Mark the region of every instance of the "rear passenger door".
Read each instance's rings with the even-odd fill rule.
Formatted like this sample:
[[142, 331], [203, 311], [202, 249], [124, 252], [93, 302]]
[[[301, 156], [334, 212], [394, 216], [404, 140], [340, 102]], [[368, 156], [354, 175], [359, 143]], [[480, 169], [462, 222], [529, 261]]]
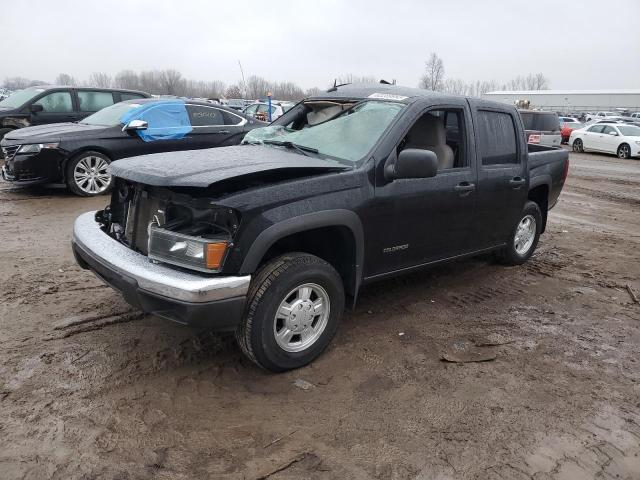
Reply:
[[588, 128], [582, 136], [583, 144], [584, 149], [599, 150], [599, 138], [605, 126], [601, 124], [599, 125], [594, 125]]
[[188, 135], [189, 148], [208, 148], [226, 145], [231, 145], [239, 143], [239, 138], [243, 132], [243, 127], [246, 121], [243, 117], [222, 109], [203, 105], [187, 104], [186, 107], [193, 130]]
[[113, 93], [114, 92], [101, 90], [76, 90], [76, 93], [78, 101], [78, 112], [76, 120], [80, 120], [104, 108], [112, 105], [115, 103]]
[[523, 143], [520, 139], [525, 137], [516, 111], [502, 110], [483, 106], [481, 102], [473, 102], [479, 104], [474, 110], [474, 127], [477, 150], [478, 178], [478, 192], [475, 231], [474, 237], [480, 246], [487, 248], [506, 242], [511, 234], [527, 199], [528, 189], [528, 174], [526, 160], [527, 152], [523, 150]]

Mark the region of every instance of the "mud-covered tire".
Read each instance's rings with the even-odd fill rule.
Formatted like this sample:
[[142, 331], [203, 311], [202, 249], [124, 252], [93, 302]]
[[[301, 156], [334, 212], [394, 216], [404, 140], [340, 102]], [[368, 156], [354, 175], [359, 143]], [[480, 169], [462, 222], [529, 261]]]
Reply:
[[577, 138], [579, 139], [575, 139], [572, 144], [572, 150], [577, 153], [583, 153], [584, 151], [583, 143], [581, 139]]
[[[537, 246], [542, 227], [542, 215], [539, 206], [534, 202], [528, 201], [525, 205], [523, 210], [516, 223], [505, 247], [495, 253], [497, 260], [506, 265], [519, 265], [524, 263], [531, 257]], [[529, 233], [531, 234], [530, 241], [527, 235], [527, 242], [522, 242], [523, 238], [518, 236], [525, 231], [529, 231], [527, 225], [527, 221], [534, 221], [533, 230]]]
[[[113, 187], [114, 181], [110, 174], [106, 173], [106, 167], [111, 163], [111, 159], [102, 153], [94, 151], [79, 152], [66, 163], [65, 174], [66, 184], [71, 192], [77, 195], [87, 197], [100, 195], [108, 193]], [[81, 181], [78, 175], [83, 165], [85, 166], [84, 171], [89, 167], [95, 166], [96, 171], [88, 173], [96, 176], [90, 179], [95, 183], [86, 183]]]
[[[269, 261], [255, 274], [248, 292], [244, 316], [236, 332], [236, 338], [240, 347], [247, 357], [259, 366], [274, 372], [281, 372], [301, 367], [309, 363], [319, 356], [334, 336], [344, 309], [345, 298], [342, 280], [337, 271], [327, 262], [313, 255], [302, 253], [288, 253]], [[287, 325], [297, 328], [313, 329], [313, 323], [321, 321], [324, 325], [311, 344], [304, 348], [304, 338], [301, 333], [299, 351], [288, 351], [283, 348], [295, 348], [295, 333], [291, 339], [292, 343], [282, 346], [283, 338], [276, 339], [278, 325], [281, 333]], [[323, 298], [328, 299], [326, 315], [314, 317], [315, 310], [311, 306], [308, 313], [304, 313], [305, 307], [310, 307], [309, 303], [303, 304], [302, 297], [293, 297], [302, 288], [306, 288], [311, 284], [321, 293], [312, 304]], [[280, 316], [282, 305], [290, 305], [292, 314], [284, 317]], [[312, 289], [309, 302], [313, 300], [315, 291]], [[294, 308], [300, 307], [301, 312], [293, 313]], [[298, 313], [306, 316], [294, 317]], [[295, 300], [287, 302], [291, 297]]]

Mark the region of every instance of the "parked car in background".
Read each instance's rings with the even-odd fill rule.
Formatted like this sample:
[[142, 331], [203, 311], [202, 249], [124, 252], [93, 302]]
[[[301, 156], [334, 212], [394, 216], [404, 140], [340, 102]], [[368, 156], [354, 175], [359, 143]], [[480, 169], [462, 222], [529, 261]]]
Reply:
[[574, 152], [594, 151], [615, 154], [620, 158], [624, 159], [640, 156], [640, 127], [635, 125], [623, 123], [606, 123], [602, 122], [590, 126], [586, 128], [573, 131], [570, 136], [570, 143]]
[[260, 102], [249, 105], [243, 111], [247, 116], [253, 117], [261, 121], [273, 121], [275, 120], [284, 114], [284, 110], [282, 106], [276, 103], [272, 103], [271, 108], [271, 119], [269, 119], [269, 104], [264, 102]]
[[1, 173], [5, 180], [25, 185], [64, 182], [74, 194], [84, 196], [94, 196], [108, 191], [112, 184], [112, 177], [106, 169], [111, 162], [130, 156], [171, 151], [200, 149], [239, 144], [246, 132], [264, 124], [231, 109], [202, 102], [178, 100], [142, 99], [122, 102], [103, 109], [77, 123], [64, 123], [26, 128], [9, 132], [0, 143], [6, 159]]
[[568, 151], [526, 144], [521, 119], [514, 107], [495, 102], [386, 85], [363, 85], [341, 88], [303, 101], [269, 126], [251, 131], [240, 146], [186, 153], [152, 155], [118, 162], [111, 167], [117, 182], [110, 203], [104, 210], [82, 214], [74, 224], [73, 251], [79, 266], [92, 270], [136, 308], [194, 327], [233, 331], [243, 352], [255, 363], [274, 372], [304, 366], [320, 355], [335, 334], [345, 305], [354, 305], [362, 285], [422, 268], [491, 251], [505, 264], [520, 265], [530, 258], [546, 225], [548, 211], [556, 204], [568, 173]]
[[244, 99], [226, 99], [221, 103], [235, 110], [242, 111], [245, 107], [246, 104]]
[[640, 119], [640, 112], [635, 112], [630, 114], [630, 117], [636, 119]]
[[525, 137], [530, 144], [537, 144], [545, 146], [553, 146], [557, 147], [561, 145], [560, 122], [556, 113], [543, 111], [522, 110], [518, 110], [522, 119], [525, 129]]
[[600, 118], [601, 119], [603, 119], [609, 117], [615, 117], [620, 115], [620, 113], [619, 112], [607, 111], [600, 111], [593, 114], [588, 114], [587, 117], [587, 121]]
[[147, 98], [151, 95], [146, 93], [132, 90], [59, 86], [35, 86], [16, 92], [0, 102], [0, 139], [9, 132], [16, 129], [36, 125], [79, 121], [106, 107], [122, 101]]
[[561, 135], [561, 144], [567, 144], [569, 140], [571, 132], [576, 129], [583, 128], [584, 124], [577, 119], [572, 117], [560, 117], [561, 129], [560, 131]]

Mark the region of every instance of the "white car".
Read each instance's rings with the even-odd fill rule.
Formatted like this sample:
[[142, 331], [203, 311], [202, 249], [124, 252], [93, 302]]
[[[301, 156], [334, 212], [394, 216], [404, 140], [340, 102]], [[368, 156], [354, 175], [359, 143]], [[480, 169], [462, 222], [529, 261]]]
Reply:
[[630, 115], [631, 118], [640, 119], [640, 112], [635, 112]]
[[586, 116], [587, 121], [593, 120], [596, 119], [604, 119], [610, 117], [614, 117], [619, 116], [619, 113], [610, 111], [600, 111], [594, 114], [587, 114], [587, 118]]
[[572, 147], [574, 152], [593, 151], [616, 154], [620, 158], [624, 159], [640, 156], [640, 127], [633, 125], [618, 123], [598, 123], [571, 132], [569, 143]]

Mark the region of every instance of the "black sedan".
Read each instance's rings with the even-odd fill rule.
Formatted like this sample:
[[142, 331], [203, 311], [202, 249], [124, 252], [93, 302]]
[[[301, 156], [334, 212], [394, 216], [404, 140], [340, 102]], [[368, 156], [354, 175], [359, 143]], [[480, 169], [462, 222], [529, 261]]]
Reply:
[[73, 193], [82, 196], [93, 196], [107, 192], [112, 187], [112, 180], [107, 168], [111, 162], [127, 157], [160, 152], [199, 149], [239, 144], [246, 132], [265, 124], [229, 108], [196, 101], [142, 99], [122, 102], [103, 109], [77, 123], [54, 124], [24, 128], [10, 132], [0, 142], [5, 158], [2, 176], [5, 180], [18, 184], [29, 185], [48, 183], [65, 183]]

